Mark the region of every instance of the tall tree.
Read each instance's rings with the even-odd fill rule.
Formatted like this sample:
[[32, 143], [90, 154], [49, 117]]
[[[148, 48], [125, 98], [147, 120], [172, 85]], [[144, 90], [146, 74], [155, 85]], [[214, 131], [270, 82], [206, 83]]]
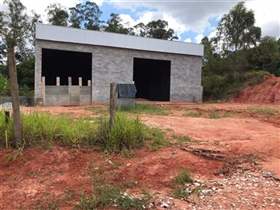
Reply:
[[179, 38], [175, 35], [175, 31], [168, 26], [168, 22], [164, 20], [159, 20], [152, 21], [147, 24], [140, 23], [135, 26], [136, 32], [137, 30], [140, 36], [154, 38], [168, 40], [174, 40]]
[[112, 32], [124, 34], [133, 34], [133, 29], [131, 28], [127, 28], [122, 24], [122, 20], [118, 14], [113, 13], [110, 15], [110, 19], [107, 21], [107, 25], [105, 27], [105, 31], [108, 32]]
[[101, 20], [100, 22], [100, 17], [102, 13], [97, 4], [93, 2], [89, 1], [86, 1], [86, 2], [78, 4], [75, 7], [71, 8], [70, 9], [70, 24], [72, 27], [85, 29], [92, 30], [99, 30], [100, 28]]
[[248, 54], [248, 59], [253, 68], [265, 70], [273, 74], [280, 76], [280, 49], [277, 40], [273, 37], [272, 37], [267, 36], [262, 38], [260, 44], [255, 48], [251, 50]]
[[52, 4], [47, 7], [48, 22], [52, 24], [53, 25], [63, 26], [67, 26], [68, 22], [69, 15], [67, 10], [64, 8], [59, 4]]
[[22, 140], [22, 128], [20, 112], [19, 95], [19, 91], [17, 78], [16, 63], [15, 52], [18, 46], [22, 45], [25, 41], [30, 35], [29, 30], [30, 32], [30, 26], [28, 17], [25, 12], [25, 8], [23, 4], [18, 0], [5, 0], [4, 3], [7, 7], [7, 11], [0, 12], [0, 37], [3, 41], [6, 49], [7, 49], [8, 66], [10, 85], [10, 90], [12, 98], [13, 116], [14, 134], [14, 138], [13, 142], [14, 146], [18, 146]]
[[217, 30], [217, 34], [216, 43], [218, 47], [221, 47], [221, 50], [226, 53], [232, 51], [243, 49], [247, 49], [253, 46], [256, 46], [257, 42], [261, 39], [261, 28], [254, 26], [255, 20], [254, 14], [252, 10], [248, 10], [244, 5], [244, 2], [240, 2], [231, 10], [230, 10], [229, 14], [224, 15], [219, 24]]

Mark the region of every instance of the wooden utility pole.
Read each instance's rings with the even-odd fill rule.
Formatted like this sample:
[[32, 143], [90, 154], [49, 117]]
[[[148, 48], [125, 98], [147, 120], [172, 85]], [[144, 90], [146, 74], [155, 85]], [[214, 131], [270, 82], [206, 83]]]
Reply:
[[110, 86], [110, 109], [109, 107], [110, 116], [109, 123], [110, 129], [112, 128], [114, 123], [116, 110], [117, 102], [117, 84], [115, 83], [111, 83]]
[[16, 68], [15, 53], [14, 47], [9, 47], [8, 50], [8, 65], [10, 84], [10, 90], [12, 98], [13, 119], [14, 139], [12, 143], [14, 147], [20, 145], [22, 138], [22, 129], [20, 111], [19, 91]]

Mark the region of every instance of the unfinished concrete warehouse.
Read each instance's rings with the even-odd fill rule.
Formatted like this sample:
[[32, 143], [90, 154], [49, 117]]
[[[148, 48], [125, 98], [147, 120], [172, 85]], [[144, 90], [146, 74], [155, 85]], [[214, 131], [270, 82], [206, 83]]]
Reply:
[[107, 102], [109, 99], [109, 90], [111, 81], [121, 84], [135, 84], [137, 92], [135, 97], [153, 101], [175, 101], [198, 102], [202, 100], [201, 72], [203, 50], [203, 46], [199, 44], [162, 40], [104, 32], [92, 31], [42, 24], [38, 24], [36, 28], [35, 97], [35, 101], [44, 105], [86, 105], [95, 102]]

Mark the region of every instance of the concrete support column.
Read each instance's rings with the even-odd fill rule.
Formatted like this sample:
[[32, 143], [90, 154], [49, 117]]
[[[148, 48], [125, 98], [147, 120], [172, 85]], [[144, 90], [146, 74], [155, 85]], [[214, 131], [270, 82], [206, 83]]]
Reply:
[[91, 84], [91, 80], [88, 80], [88, 85], [90, 88]]
[[70, 77], [68, 77], [68, 86], [72, 86], [72, 78]]
[[78, 78], [79, 82], [79, 86], [82, 87], [82, 77], [80, 77]]
[[56, 86], [60, 86], [60, 77], [56, 77]]
[[44, 105], [45, 103], [45, 77], [42, 77], [41, 80], [41, 94], [43, 102]]

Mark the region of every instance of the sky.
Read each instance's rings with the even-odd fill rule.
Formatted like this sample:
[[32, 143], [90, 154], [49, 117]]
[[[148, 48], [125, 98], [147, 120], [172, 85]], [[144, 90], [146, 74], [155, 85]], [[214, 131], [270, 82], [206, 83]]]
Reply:
[[[205, 36], [213, 37], [215, 35], [217, 25], [221, 17], [229, 11], [239, 0], [91, 0], [99, 5], [102, 12], [103, 10], [102, 19], [106, 21], [111, 13], [116, 13], [120, 14], [124, 24], [128, 26], [133, 26], [140, 22], [146, 23], [152, 20], [161, 19], [168, 21], [170, 28], [174, 29], [180, 41], [193, 42], [199, 42]], [[280, 0], [248, 0], [244, 3], [248, 9], [252, 9], [255, 13], [256, 25], [261, 27], [263, 36], [269, 35], [270, 36], [280, 37], [280, 14], [279, 10], [280, 6]], [[42, 16], [42, 18], [46, 23], [46, 7], [52, 3], [59, 3], [68, 8], [74, 6], [78, 3], [82, 2], [84, 0], [21, 0], [29, 11], [33, 10]], [[2, 1], [4, 0], [0, 0], [0, 10]]]

